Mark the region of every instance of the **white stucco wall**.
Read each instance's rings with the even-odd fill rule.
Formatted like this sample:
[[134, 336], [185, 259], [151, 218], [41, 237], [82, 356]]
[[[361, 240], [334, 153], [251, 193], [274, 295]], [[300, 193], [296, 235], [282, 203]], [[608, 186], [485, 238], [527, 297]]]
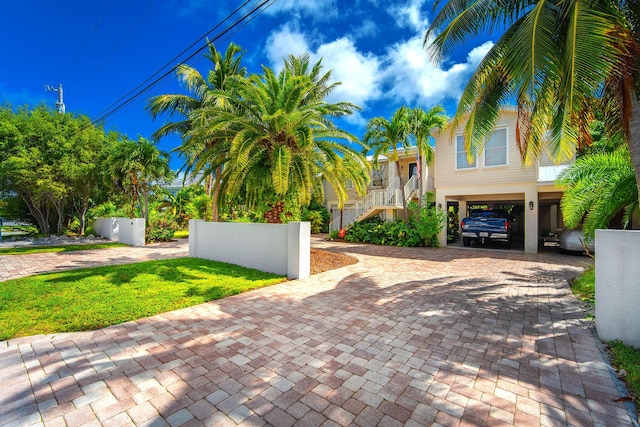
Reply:
[[595, 264], [596, 277], [595, 296], [596, 300], [595, 313], [597, 333], [603, 341], [620, 340], [630, 345], [640, 349], [640, 311], [637, 306], [640, 301], [640, 236], [640, 230], [597, 230], [595, 238], [596, 259]]
[[110, 218], [96, 218], [93, 222], [92, 226], [96, 233], [100, 236], [107, 239], [117, 241], [119, 233], [119, 223], [118, 218], [112, 217]]
[[146, 237], [145, 228], [145, 218], [111, 218], [97, 218], [93, 220], [93, 227], [98, 235], [104, 238], [133, 246], [144, 246]]
[[207, 222], [200, 220], [189, 220], [189, 256], [230, 263], [286, 276], [290, 278], [304, 278], [310, 276], [310, 222], [295, 222], [287, 224], [260, 224]]

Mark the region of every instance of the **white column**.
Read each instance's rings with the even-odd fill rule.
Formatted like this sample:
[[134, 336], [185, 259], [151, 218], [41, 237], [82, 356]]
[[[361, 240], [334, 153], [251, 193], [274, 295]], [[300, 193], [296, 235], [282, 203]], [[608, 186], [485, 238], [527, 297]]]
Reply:
[[627, 344], [636, 347], [640, 347], [640, 311], [637, 306], [640, 296], [640, 286], [638, 280], [640, 276], [640, 230], [596, 230], [595, 243], [596, 256], [595, 261], [596, 281], [595, 292], [596, 306], [595, 310], [596, 326], [599, 337], [604, 341], [621, 340]]
[[[538, 220], [539, 204], [537, 188], [536, 185], [525, 189], [524, 202], [525, 217], [524, 232], [524, 249], [525, 253], [538, 253]], [[530, 202], [533, 202], [533, 209], [531, 209]]]
[[302, 279], [310, 276], [310, 222], [291, 222], [287, 224], [288, 228], [287, 263], [287, 277], [290, 279]]
[[[445, 219], [445, 224], [442, 230], [438, 234], [438, 240], [440, 247], [447, 247], [447, 230], [446, 217]], [[442, 210], [446, 212], [447, 207], [446, 196], [443, 192], [436, 192], [436, 206], [442, 206]]]

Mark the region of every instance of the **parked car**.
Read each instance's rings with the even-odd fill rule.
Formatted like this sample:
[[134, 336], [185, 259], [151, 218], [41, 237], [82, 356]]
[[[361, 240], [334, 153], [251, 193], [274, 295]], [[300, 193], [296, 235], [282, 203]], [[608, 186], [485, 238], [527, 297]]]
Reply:
[[505, 211], [496, 209], [496, 210], [473, 211], [469, 217], [465, 218], [461, 221], [461, 233], [464, 246], [469, 246], [473, 240], [482, 244], [495, 241], [504, 242], [507, 248], [511, 248], [512, 240], [512, 230], [511, 226], [515, 219]]
[[584, 235], [582, 228], [580, 227], [573, 229], [564, 229], [559, 235], [559, 246], [561, 251], [576, 252], [585, 252], [584, 241], [589, 252], [595, 252], [595, 242], [592, 240], [587, 240]]

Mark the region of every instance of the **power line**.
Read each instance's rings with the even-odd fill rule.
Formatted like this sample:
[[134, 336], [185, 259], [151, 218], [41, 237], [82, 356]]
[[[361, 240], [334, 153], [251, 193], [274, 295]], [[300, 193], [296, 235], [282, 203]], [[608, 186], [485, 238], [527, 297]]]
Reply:
[[[173, 66], [165, 73], [154, 79], [159, 74], [172, 63], [177, 60], [196, 45], [204, 38], [228, 21], [253, 0], [246, 0], [242, 5], [237, 8], [220, 22], [161, 68], [133, 89], [119, 98], [91, 120], [94, 125], [105, 120], [130, 103], [171, 74], [178, 68], [180, 64], [189, 60], [207, 48], [208, 43], [201, 47], [178, 64]], [[263, 1], [237, 20], [229, 27], [225, 29], [215, 36], [211, 41], [212, 43], [220, 39], [235, 28], [262, 9], [266, 4], [276, 0], [263, 0]]]
[[[250, 17], [249, 19], [245, 19], [240, 26], [233, 27], [233, 31], [217, 38], [216, 42], [224, 42], [229, 39], [256, 18], [268, 8], [273, 5], [274, 1], [267, 5], [255, 15]], [[117, 117], [124, 113], [141, 104], [144, 100], [138, 100], [139, 96], [137, 96], [126, 104], [110, 113], [108, 117]], [[167, 80], [163, 83], [160, 82], [168, 75], [161, 76], [155, 84], [145, 89], [141, 92], [145, 92], [153, 86], [155, 86], [160, 89], [165, 87], [172, 82]], [[209, 45], [207, 44], [187, 59], [192, 59], [194, 55], [206, 48]], [[204, 58], [201, 56], [195, 59], [192, 64], [198, 63]], [[184, 64], [186, 60], [181, 62]], [[171, 70], [170, 74], [174, 70]], [[177, 68], [177, 66], [173, 69]]]

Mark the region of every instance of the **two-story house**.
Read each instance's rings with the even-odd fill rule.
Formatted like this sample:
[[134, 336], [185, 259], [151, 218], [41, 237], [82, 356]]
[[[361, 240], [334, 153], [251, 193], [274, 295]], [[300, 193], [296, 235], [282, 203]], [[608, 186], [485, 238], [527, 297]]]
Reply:
[[[544, 233], [555, 232], [563, 225], [559, 206], [564, 191], [554, 183], [561, 172], [568, 165], [556, 165], [544, 154], [534, 166], [524, 166], [516, 143], [517, 113], [516, 109], [507, 109], [502, 111], [493, 133], [487, 140], [483, 151], [470, 161], [464, 148], [463, 131], [464, 123], [452, 133], [449, 128], [435, 135], [435, 177], [436, 206], [455, 206], [461, 219], [474, 207], [505, 208], [515, 216], [514, 234], [522, 239], [524, 251], [534, 253], [538, 251], [539, 236]], [[446, 230], [439, 235], [440, 246], [447, 246]]]
[[[462, 133], [464, 123], [455, 131], [446, 128], [434, 135], [435, 145], [435, 162], [429, 166], [425, 165], [418, 171], [415, 148], [401, 152], [400, 166], [407, 200], [417, 199], [418, 177], [422, 180], [423, 191], [436, 192], [436, 205], [440, 210], [453, 207], [461, 220], [473, 208], [506, 208], [516, 219], [513, 229], [517, 240], [525, 252], [535, 253], [538, 249], [539, 236], [544, 233], [556, 231], [563, 226], [559, 204], [564, 190], [555, 184], [557, 177], [567, 165], [556, 165], [544, 156], [535, 166], [527, 167], [523, 166], [516, 142], [517, 110], [504, 109], [494, 131], [488, 140], [483, 151], [470, 161], [464, 148]], [[349, 195], [349, 200], [342, 211], [338, 208], [337, 198], [328, 185], [325, 189], [326, 206], [331, 212], [331, 230], [380, 214], [388, 220], [398, 219], [403, 212], [395, 164], [387, 159], [379, 159], [380, 169], [373, 169], [371, 189], [363, 199], [354, 192]], [[444, 229], [439, 236], [440, 246], [447, 246], [447, 233]]]

